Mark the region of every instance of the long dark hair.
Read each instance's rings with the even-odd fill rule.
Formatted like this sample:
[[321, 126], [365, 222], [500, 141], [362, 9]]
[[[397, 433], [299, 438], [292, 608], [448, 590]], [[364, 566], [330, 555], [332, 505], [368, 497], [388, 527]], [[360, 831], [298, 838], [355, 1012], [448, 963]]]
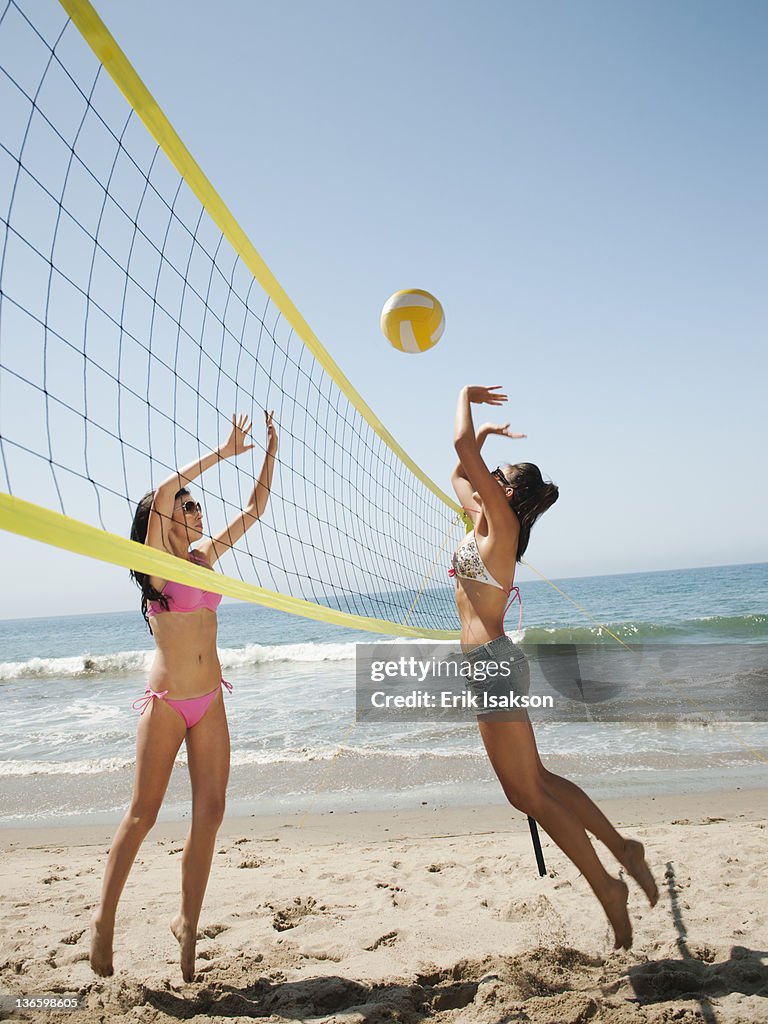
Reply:
[[[151, 585], [150, 576], [135, 570], [130, 570], [130, 575], [141, 591], [141, 612], [151, 632], [147, 610], [149, 601], [157, 602], [165, 611], [169, 610], [168, 598]], [[140, 500], [137, 506], [130, 533], [130, 539], [141, 544], [145, 543], [148, 530], [149, 515], [155, 498], [155, 491], [149, 491]], [[185, 487], [175, 494], [175, 500], [190, 493]]]
[[521, 463], [504, 467], [504, 474], [510, 485], [514, 487], [514, 494], [510, 504], [520, 523], [520, 529], [516, 559], [519, 563], [529, 543], [531, 529], [539, 517], [556, 502], [559, 496], [559, 489], [554, 483], [543, 480], [540, 470], [535, 464]]

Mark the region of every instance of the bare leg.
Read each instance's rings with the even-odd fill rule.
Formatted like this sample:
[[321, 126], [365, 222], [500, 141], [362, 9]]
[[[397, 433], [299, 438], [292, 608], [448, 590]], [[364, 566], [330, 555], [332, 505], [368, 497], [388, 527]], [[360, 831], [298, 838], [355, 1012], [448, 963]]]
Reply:
[[185, 844], [182, 861], [182, 895], [180, 912], [171, 922], [171, 930], [179, 943], [182, 975], [185, 981], [192, 981], [195, 973], [195, 949], [198, 923], [211, 866], [217, 832], [223, 818], [230, 759], [230, 743], [223, 698], [221, 693], [212, 703], [202, 720], [187, 733], [188, 766], [192, 785], [192, 819], [190, 831]]
[[154, 824], [166, 790], [175, 758], [185, 733], [184, 722], [174, 710], [156, 700], [139, 721], [137, 733], [137, 756], [133, 792], [131, 804], [113, 839], [107, 861], [99, 906], [91, 918], [91, 933], [90, 964], [95, 973], [102, 976], [113, 974], [112, 952], [115, 917], [120, 897], [140, 846]]
[[543, 784], [558, 800], [569, 805], [580, 821], [583, 827], [604, 843], [630, 875], [645, 892], [651, 906], [655, 906], [658, 899], [658, 888], [645, 859], [644, 845], [638, 841], [622, 837], [610, 822], [584, 791], [568, 780], [549, 772], [545, 768]]
[[535, 819], [584, 875], [601, 904], [614, 931], [615, 948], [631, 948], [632, 930], [627, 910], [628, 890], [624, 883], [608, 874], [597, 856], [580, 820], [568, 803], [561, 801], [553, 790], [545, 786], [540, 769], [533, 732], [527, 720], [509, 721], [486, 719], [478, 723], [487, 753], [507, 797], [512, 804]]
[[[586, 830], [590, 832], [604, 844], [644, 891], [652, 907], [658, 901], [658, 891], [656, 883], [645, 860], [643, 844], [638, 841], [623, 837], [586, 793], [571, 781], [548, 771], [542, 764], [537, 749], [536, 757], [543, 784], [557, 800], [568, 805]], [[532, 728], [529, 721], [528, 725], [535, 746]]]

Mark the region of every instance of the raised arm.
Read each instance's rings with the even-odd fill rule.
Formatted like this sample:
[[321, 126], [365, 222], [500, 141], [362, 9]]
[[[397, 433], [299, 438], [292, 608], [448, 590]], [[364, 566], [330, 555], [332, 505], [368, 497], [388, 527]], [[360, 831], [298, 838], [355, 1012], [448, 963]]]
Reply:
[[273, 420], [274, 412], [265, 412], [266, 430], [267, 434], [265, 459], [248, 503], [239, 515], [234, 518], [221, 532], [210, 539], [202, 541], [197, 548], [208, 560], [212, 566], [229, 549], [235, 545], [264, 512], [270, 495], [278, 445], [277, 433]]
[[[451, 475], [451, 483], [461, 505], [470, 515], [474, 514], [472, 496], [475, 490], [462, 463], [459, 459]], [[510, 424], [498, 424], [486, 423], [478, 428], [475, 435], [478, 451], [482, 451], [482, 447], [489, 435], [497, 435], [515, 439], [524, 437], [527, 435], [511, 432]]]
[[468, 504], [462, 499], [467, 498], [471, 506], [472, 494], [476, 491], [482, 498], [488, 518], [507, 519], [511, 514], [506, 494], [489, 471], [481, 455], [481, 445], [491, 432], [514, 438], [520, 438], [526, 435], [510, 433], [509, 424], [497, 427], [489, 424], [483, 427], [476, 433], [472, 417], [471, 404], [500, 405], [507, 401], [507, 396], [501, 392], [499, 386], [487, 387], [470, 386], [462, 389], [457, 402], [454, 442], [459, 461], [452, 478], [456, 492], [463, 504]]
[[149, 517], [146, 544], [173, 553], [167, 542], [167, 529], [164, 524], [171, 519], [177, 493], [222, 459], [238, 455], [253, 448], [253, 444], [247, 443], [250, 426], [247, 416], [232, 415], [232, 428], [228, 439], [217, 448], [172, 474], [157, 487]]

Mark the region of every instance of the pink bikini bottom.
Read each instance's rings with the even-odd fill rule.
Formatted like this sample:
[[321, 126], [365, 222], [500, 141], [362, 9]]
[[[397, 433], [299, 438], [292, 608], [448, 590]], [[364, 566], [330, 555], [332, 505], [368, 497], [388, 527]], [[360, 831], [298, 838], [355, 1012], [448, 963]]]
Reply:
[[157, 692], [148, 687], [144, 695], [133, 703], [132, 708], [139, 711], [142, 716], [154, 700], [162, 700], [176, 711], [182, 717], [188, 729], [193, 728], [203, 717], [223, 685], [231, 693], [233, 688], [231, 684], [222, 678], [220, 684], [213, 690], [201, 696], [185, 699], [167, 699], [168, 690]]

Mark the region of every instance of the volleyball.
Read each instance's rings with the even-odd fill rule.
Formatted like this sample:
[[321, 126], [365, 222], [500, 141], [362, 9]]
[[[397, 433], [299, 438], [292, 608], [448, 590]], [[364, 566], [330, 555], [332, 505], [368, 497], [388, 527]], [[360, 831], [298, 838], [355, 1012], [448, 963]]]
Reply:
[[409, 353], [417, 353], [426, 351], [435, 345], [442, 335], [445, 327], [445, 319], [441, 304], [433, 295], [426, 291], [418, 289], [405, 289], [397, 292], [390, 297], [383, 307], [381, 315], [381, 328], [388, 341], [398, 350]]

